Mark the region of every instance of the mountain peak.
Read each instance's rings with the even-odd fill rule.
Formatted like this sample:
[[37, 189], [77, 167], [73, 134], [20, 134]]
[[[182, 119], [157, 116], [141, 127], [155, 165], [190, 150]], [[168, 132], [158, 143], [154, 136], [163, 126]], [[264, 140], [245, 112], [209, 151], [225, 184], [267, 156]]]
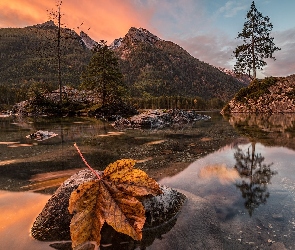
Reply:
[[54, 22], [55, 21], [50, 20], [43, 23], [34, 25], [34, 27], [41, 28], [50, 28], [57, 27]]
[[152, 44], [162, 39], [159, 38], [155, 35], [150, 32], [146, 29], [142, 28], [139, 28], [131, 27], [125, 37], [130, 38], [130, 41], [133, 43], [142, 42], [146, 42]]
[[142, 28], [139, 28], [131, 27], [128, 32], [125, 36], [124, 38], [120, 38], [116, 39], [111, 43], [110, 47], [114, 49], [120, 47], [122, 43], [126, 45], [126, 44], [130, 45], [134, 45], [140, 42], [144, 42], [149, 44], [152, 45], [161, 40], [160, 38], [150, 32], [146, 29]]

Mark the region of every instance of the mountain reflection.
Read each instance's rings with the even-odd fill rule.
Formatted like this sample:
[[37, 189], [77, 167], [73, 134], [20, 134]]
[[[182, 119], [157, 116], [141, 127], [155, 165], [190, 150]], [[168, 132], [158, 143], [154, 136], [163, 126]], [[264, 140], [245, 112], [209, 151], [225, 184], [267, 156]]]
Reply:
[[[241, 177], [241, 182], [236, 184], [236, 187], [242, 192], [242, 196], [245, 200], [244, 206], [248, 211], [249, 215], [252, 216], [254, 209], [259, 207], [261, 204], [265, 204], [269, 195], [268, 189], [267, 185], [269, 184], [271, 179], [273, 175], [277, 174], [277, 172], [271, 170], [272, 163], [267, 165], [268, 164], [263, 164], [264, 158], [260, 153], [255, 153], [255, 144], [253, 141], [250, 146], [245, 153], [238, 146], [234, 156], [236, 161], [235, 168], [239, 173]], [[251, 147], [251, 152], [249, 151]]]

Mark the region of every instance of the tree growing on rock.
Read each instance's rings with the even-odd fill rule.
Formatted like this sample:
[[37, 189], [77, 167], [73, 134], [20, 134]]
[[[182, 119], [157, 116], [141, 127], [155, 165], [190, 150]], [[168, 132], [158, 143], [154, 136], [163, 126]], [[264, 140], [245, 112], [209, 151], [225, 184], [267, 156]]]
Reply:
[[81, 87], [86, 89], [95, 91], [98, 95], [101, 100], [102, 106], [113, 102], [121, 98], [124, 94], [126, 89], [123, 83], [123, 76], [119, 68], [118, 60], [113, 51], [109, 49], [105, 41], [101, 40], [93, 50], [94, 54], [88, 65], [82, 75], [82, 82]]
[[275, 59], [272, 54], [276, 51], [280, 50], [280, 48], [276, 47], [273, 41], [275, 39], [269, 35], [273, 27], [269, 17], [267, 16], [264, 17], [257, 9], [253, 0], [250, 9], [247, 13], [246, 18], [242, 32], [238, 34], [237, 38], [243, 39], [243, 44], [236, 47], [236, 48], [233, 52], [237, 60], [234, 67], [234, 71], [239, 74], [248, 72], [249, 76], [252, 70], [252, 78], [255, 79], [256, 77], [256, 69], [263, 69], [267, 64], [264, 59], [268, 58]]

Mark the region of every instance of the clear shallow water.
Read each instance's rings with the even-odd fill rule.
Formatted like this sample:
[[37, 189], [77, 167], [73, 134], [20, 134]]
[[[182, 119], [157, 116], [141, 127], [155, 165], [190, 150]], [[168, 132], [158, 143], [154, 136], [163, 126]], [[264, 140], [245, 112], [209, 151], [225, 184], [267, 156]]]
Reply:
[[[294, 115], [272, 117], [246, 116], [231, 117], [228, 122], [241, 134], [241, 139], [192, 163], [189, 167], [172, 177], [163, 178], [160, 183], [189, 192], [208, 201], [216, 213], [222, 234], [224, 249], [269, 249], [273, 247], [280, 249], [295, 249], [295, 141]], [[71, 147], [76, 142], [82, 144], [91, 141], [87, 145], [98, 146], [91, 143], [92, 137], [103, 136], [107, 142], [121, 137], [117, 134], [109, 135], [115, 132], [110, 126], [91, 120], [78, 119], [63, 121], [48, 122], [48, 120], [40, 121], [23, 121], [5, 118], [0, 120], [0, 169], [1, 173], [0, 210], [0, 245], [4, 249], [53, 249], [46, 243], [33, 240], [29, 235], [29, 230], [34, 220], [50, 196], [31, 192], [20, 192], [22, 187], [28, 184], [27, 180], [36, 177], [36, 173], [43, 174], [42, 179], [46, 182], [46, 174], [61, 174], [58, 178], [65, 178], [72, 173], [67, 171], [75, 172], [84, 167], [77, 158], [69, 157], [77, 153]], [[60, 135], [47, 141], [39, 142], [25, 139], [26, 135], [39, 129], [53, 131]], [[181, 222], [181, 215], [169, 232], [162, 235], [163, 239], [156, 239], [147, 245], [147, 249], [172, 249], [164, 247], [165, 242]], [[155, 140], [162, 140], [151, 133], [142, 134], [138, 131], [129, 131], [134, 137], [151, 136]], [[217, 127], [221, 120], [214, 121]], [[3, 190], [14, 190], [18, 192], [11, 192]], [[31, 189], [38, 190], [38, 186]], [[40, 170], [39, 165], [45, 170]], [[188, 213], [187, 217], [193, 216]]]
[[[270, 246], [274, 243], [283, 243], [287, 249], [295, 249], [295, 177], [294, 173], [295, 169], [295, 151], [282, 147], [266, 147], [259, 143], [255, 144], [255, 154], [263, 158], [262, 167], [260, 167], [251, 161], [252, 157], [252, 144], [248, 143], [231, 147], [229, 146], [222, 149], [194, 162], [186, 169], [182, 172], [172, 177], [162, 179], [160, 183], [180, 189], [188, 191], [209, 201], [215, 210], [228, 245], [234, 241], [239, 243], [241, 248], [246, 246], [259, 247], [262, 245], [266, 246]], [[238, 171], [235, 167], [238, 163], [234, 156], [238, 151], [241, 156], [245, 167], [247, 163], [250, 170], [252, 164], [252, 176], [248, 171], [245, 175], [246, 170]], [[249, 160], [244, 158], [247, 154], [249, 148], [250, 154]]]

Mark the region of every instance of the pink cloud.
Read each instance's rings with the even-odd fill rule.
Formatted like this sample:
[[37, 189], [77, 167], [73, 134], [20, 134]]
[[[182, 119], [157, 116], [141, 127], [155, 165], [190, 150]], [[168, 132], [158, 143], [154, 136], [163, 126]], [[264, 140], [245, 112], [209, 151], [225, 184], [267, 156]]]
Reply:
[[206, 34], [197, 36], [183, 40], [178, 40], [177, 43], [188, 51], [191, 55], [200, 60], [210, 64], [214, 66], [225, 68], [232, 69], [233, 65], [233, 55], [232, 50], [233, 52], [235, 46], [234, 41], [232, 41], [224, 34], [219, 33], [217, 34]]
[[277, 46], [281, 48], [281, 50], [274, 53], [274, 55], [276, 59], [275, 61], [271, 60], [267, 60], [268, 65], [265, 68], [265, 69], [263, 73], [267, 76], [287, 76], [293, 74], [295, 74], [295, 56], [294, 58], [295, 52], [295, 28], [287, 30], [280, 32], [276, 32], [274, 35], [275, 38], [274, 41], [276, 45]]

